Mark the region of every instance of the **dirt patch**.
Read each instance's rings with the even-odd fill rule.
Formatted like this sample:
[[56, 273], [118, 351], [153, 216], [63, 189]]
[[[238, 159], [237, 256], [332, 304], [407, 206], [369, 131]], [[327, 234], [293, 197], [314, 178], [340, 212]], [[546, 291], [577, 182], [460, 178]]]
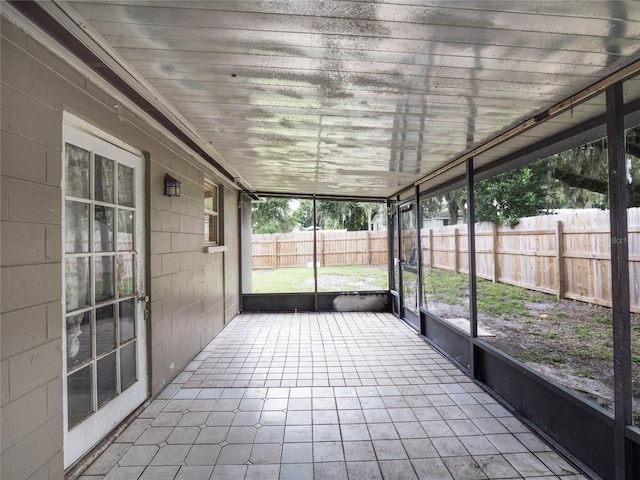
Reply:
[[[478, 324], [491, 331], [496, 336], [482, 337], [485, 341], [516, 358], [546, 376], [611, 410], [613, 405], [613, 353], [611, 309], [573, 300], [556, 300], [551, 296], [530, 292], [535, 301], [522, 301], [524, 310], [516, 314], [488, 314], [480, 310], [478, 314]], [[632, 384], [634, 400], [634, 416], [640, 421], [640, 314], [631, 314], [632, 355]], [[468, 307], [464, 305], [454, 305], [431, 301], [430, 310], [443, 318], [461, 316], [468, 318]]]

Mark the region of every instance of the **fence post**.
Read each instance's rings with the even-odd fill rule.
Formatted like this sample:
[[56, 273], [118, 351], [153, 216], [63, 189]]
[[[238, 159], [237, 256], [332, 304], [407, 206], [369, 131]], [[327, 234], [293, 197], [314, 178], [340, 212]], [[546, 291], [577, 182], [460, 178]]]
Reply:
[[433, 248], [433, 228], [430, 228], [428, 237], [429, 239], [429, 268], [433, 268], [434, 257]]
[[457, 273], [459, 272], [459, 243], [458, 228], [454, 228], [453, 232], [454, 248], [454, 272]]
[[493, 267], [493, 272], [492, 279], [493, 283], [497, 283], [499, 276], [499, 267], [498, 244], [498, 226], [494, 223], [492, 226], [492, 245]]
[[279, 268], [279, 259], [280, 255], [279, 248], [278, 236], [276, 233], [275, 240], [275, 262], [275, 267], [276, 269]]
[[564, 280], [564, 264], [563, 253], [564, 249], [563, 238], [563, 223], [559, 220], [556, 227], [556, 252], [557, 298], [559, 300], [563, 298], [565, 289]]

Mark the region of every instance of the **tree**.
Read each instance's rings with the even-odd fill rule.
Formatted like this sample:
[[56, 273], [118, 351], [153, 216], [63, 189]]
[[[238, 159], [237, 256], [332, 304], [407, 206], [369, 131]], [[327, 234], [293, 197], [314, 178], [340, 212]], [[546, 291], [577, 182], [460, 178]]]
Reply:
[[292, 231], [296, 224], [295, 218], [291, 215], [290, 200], [286, 198], [267, 197], [265, 201], [252, 203], [252, 229], [254, 234], [287, 233]]
[[[561, 152], [545, 159], [549, 162], [552, 177], [562, 183], [562, 194], [558, 195], [563, 207], [576, 208], [582, 208], [597, 205], [604, 208], [608, 203], [608, 178], [607, 139], [603, 138], [598, 140]], [[627, 130], [625, 134], [628, 204], [631, 208], [640, 206], [640, 125]]]
[[443, 198], [441, 195], [436, 197], [431, 197], [426, 199], [422, 199], [420, 207], [424, 219], [434, 218], [443, 210], [444, 206]]
[[317, 200], [316, 204], [317, 224], [319, 228], [327, 230], [344, 229], [351, 231], [359, 231], [368, 229], [367, 213], [360, 203], [349, 201]]
[[467, 195], [466, 188], [461, 188], [456, 190], [448, 192], [443, 195], [443, 199], [446, 204], [450, 219], [450, 224], [457, 224], [459, 219], [461, 217], [466, 221], [468, 217], [467, 214]]
[[385, 229], [387, 224], [387, 207], [385, 203], [379, 202], [361, 202], [360, 205], [364, 210], [366, 214], [367, 218], [367, 230], [373, 230], [374, 224], [374, 220], [377, 218], [381, 218]]
[[313, 201], [305, 199], [300, 201], [299, 205], [293, 213], [293, 215], [297, 223], [304, 229], [313, 227]]
[[518, 223], [520, 218], [547, 213], [549, 208], [554, 208], [553, 200], [549, 198], [548, 192], [549, 178], [548, 167], [545, 163], [539, 161], [524, 167], [504, 173], [476, 184], [474, 191], [475, 201], [475, 213], [476, 221], [486, 221], [514, 226]]

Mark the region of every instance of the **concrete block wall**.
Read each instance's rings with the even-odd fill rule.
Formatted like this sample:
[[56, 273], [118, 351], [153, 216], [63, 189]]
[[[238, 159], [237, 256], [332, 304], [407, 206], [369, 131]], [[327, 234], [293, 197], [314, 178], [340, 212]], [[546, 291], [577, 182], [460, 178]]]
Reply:
[[[55, 105], [42, 101], [28, 86], [30, 74], [37, 74], [38, 68], [31, 62], [22, 62], [23, 52], [30, 47], [24, 33], [3, 22], [2, 27], [2, 80], [0, 95], [2, 100], [0, 146], [0, 229], [1, 289], [0, 293], [1, 433], [1, 477], [9, 479], [36, 478], [62, 478], [62, 313], [60, 300], [62, 288], [61, 258], [61, 171], [62, 115]], [[8, 46], [3, 37], [11, 38], [12, 43]]]
[[[227, 282], [227, 277], [234, 279], [233, 270], [237, 270], [237, 236], [230, 233], [237, 231], [237, 210], [227, 209], [227, 203], [236, 204], [237, 192], [223, 186], [212, 176], [177, 157], [151, 159], [150, 168], [151, 298], [152, 323], [151, 334], [152, 356], [154, 360], [152, 367], [152, 393], [157, 393], [223, 328], [225, 323], [238, 313], [238, 288], [236, 283]], [[205, 178], [219, 185], [221, 216], [225, 227], [221, 229], [221, 246], [213, 252], [205, 251], [203, 228], [203, 187]], [[166, 172], [181, 182], [181, 197], [167, 197], [163, 195], [163, 179]]]
[[[147, 174], [147, 256], [150, 302], [151, 393], [156, 395], [235, 314], [239, 303], [237, 280], [237, 195], [231, 185], [224, 186], [213, 170], [198, 162], [163, 133], [148, 126], [141, 118], [141, 113], [124, 109], [120, 101], [4, 17], [1, 26], [1, 88], [0, 225], [1, 275], [0, 360], [1, 478], [14, 480], [42, 478], [63, 479], [62, 304], [62, 217], [62, 112], [68, 111], [145, 153]], [[220, 185], [224, 200], [225, 251], [205, 253], [203, 246], [203, 184], [205, 176]], [[183, 182], [183, 197], [171, 198], [162, 195], [162, 180], [166, 172]]]

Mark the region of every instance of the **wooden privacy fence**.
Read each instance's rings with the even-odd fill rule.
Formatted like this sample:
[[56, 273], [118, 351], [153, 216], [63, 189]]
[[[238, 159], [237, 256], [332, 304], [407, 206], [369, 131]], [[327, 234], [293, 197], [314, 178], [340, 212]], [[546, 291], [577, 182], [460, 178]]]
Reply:
[[[317, 244], [318, 266], [363, 265], [387, 265], [387, 240], [388, 234], [387, 230], [375, 231], [359, 231], [323, 230], [317, 232]], [[305, 266], [313, 265], [313, 231], [307, 231], [282, 234], [253, 234], [252, 239], [252, 269]]]
[[[609, 212], [604, 210], [589, 209], [585, 210], [562, 211], [558, 214], [523, 218], [515, 228], [497, 227], [490, 223], [476, 224], [476, 273], [479, 277], [556, 295], [559, 298], [568, 298], [611, 307], [612, 297], [611, 292]], [[468, 273], [468, 245], [466, 224], [422, 230], [422, 261], [425, 266], [464, 273]], [[640, 208], [628, 209], [631, 312], [640, 312]]]
[[[611, 290], [609, 216], [609, 210], [587, 209], [583, 210], [562, 211], [557, 214], [525, 218], [514, 228], [496, 226], [490, 223], [476, 223], [476, 269], [478, 277], [522, 287], [555, 295], [559, 298], [568, 298], [611, 307], [612, 298]], [[387, 265], [387, 231], [354, 232], [340, 231], [317, 231], [319, 266], [358, 265]], [[252, 267], [256, 269], [301, 266], [311, 266], [313, 261], [313, 231], [283, 234], [253, 235], [252, 254]], [[422, 262], [425, 267], [469, 273], [467, 225], [453, 225], [444, 227], [423, 229], [421, 233]], [[640, 313], [640, 208], [628, 209], [630, 288], [631, 311]]]

